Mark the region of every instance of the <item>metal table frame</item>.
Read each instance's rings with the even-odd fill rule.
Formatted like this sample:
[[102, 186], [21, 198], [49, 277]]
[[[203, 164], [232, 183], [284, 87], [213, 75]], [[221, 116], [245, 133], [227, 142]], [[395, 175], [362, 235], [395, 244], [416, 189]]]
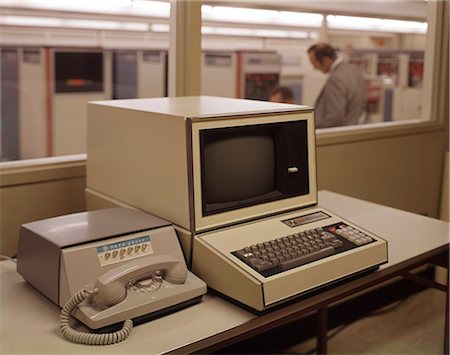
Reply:
[[317, 354], [327, 354], [328, 309], [330, 305], [371, 287], [397, 277], [404, 277], [437, 289], [446, 292], [447, 296], [445, 322], [444, 344], [443, 353], [448, 355], [449, 349], [449, 296], [448, 279], [447, 286], [434, 282], [411, 273], [412, 270], [427, 264], [439, 265], [448, 269], [449, 259], [449, 244], [386, 268], [381, 269], [337, 286], [315, 295], [262, 315], [244, 324], [215, 335], [174, 350], [171, 354], [195, 353], [197, 352], [206, 353], [218, 350], [264, 332], [284, 325], [300, 319], [313, 313], [317, 313]]

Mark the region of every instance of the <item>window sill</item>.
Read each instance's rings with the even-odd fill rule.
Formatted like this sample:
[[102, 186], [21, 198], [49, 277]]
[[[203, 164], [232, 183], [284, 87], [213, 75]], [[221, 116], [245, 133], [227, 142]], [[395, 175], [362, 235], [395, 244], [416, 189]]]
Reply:
[[421, 133], [435, 132], [438, 131], [445, 130], [445, 126], [444, 124], [432, 121], [425, 121], [418, 119], [416, 120], [398, 121], [378, 123], [368, 124], [353, 126], [339, 127], [319, 129], [316, 132], [316, 144], [318, 147], [332, 145], [386, 138], [403, 136]]
[[21, 160], [5, 162], [0, 163], [0, 187], [12, 186], [40, 182], [72, 178], [81, 177], [86, 175], [86, 154], [72, 155]]

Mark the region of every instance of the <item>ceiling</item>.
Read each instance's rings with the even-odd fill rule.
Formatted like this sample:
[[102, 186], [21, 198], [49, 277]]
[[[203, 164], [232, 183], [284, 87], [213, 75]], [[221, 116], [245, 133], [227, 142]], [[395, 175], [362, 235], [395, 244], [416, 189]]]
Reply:
[[322, 0], [318, 1], [308, 0], [234, 0], [203, 0], [203, 4], [237, 6], [292, 10], [293, 11], [302, 11], [328, 13], [347, 15], [369, 16], [373, 16], [389, 18], [398, 18], [420, 20], [426, 20], [427, 14], [427, 0], [348, 0], [344, 1], [340, 0]]

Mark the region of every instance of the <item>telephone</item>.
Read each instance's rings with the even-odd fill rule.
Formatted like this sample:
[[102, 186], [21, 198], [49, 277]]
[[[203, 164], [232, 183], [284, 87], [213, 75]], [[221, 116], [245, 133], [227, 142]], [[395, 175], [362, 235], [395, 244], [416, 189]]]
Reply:
[[[206, 284], [187, 269], [174, 227], [168, 222], [143, 212], [124, 208], [114, 208], [102, 210], [85, 212], [23, 224], [20, 232], [17, 270], [27, 281], [55, 303], [62, 307], [60, 319], [62, 334], [69, 340], [80, 343], [101, 345], [119, 342], [125, 339], [130, 333], [134, 322], [141, 322], [190, 305], [200, 301], [202, 296], [206, 291]], [[92, 330], [103, 330], [124, 321], [122, 329], [114, 332], [98, 333], [88, 333], [72, 329], [69, 322], [72, 315]]]

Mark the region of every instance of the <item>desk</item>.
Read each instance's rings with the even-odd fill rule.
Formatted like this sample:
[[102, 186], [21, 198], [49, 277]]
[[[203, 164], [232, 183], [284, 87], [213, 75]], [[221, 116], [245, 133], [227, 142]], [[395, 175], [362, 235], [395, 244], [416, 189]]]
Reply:
[[[449, 223], [363, 201], [322, 190], [319, 194], [319, 204], [358, 225], [375, 233], [388, 241], [389, 262], [381, 266], [379, 270], [260, 316], [254, 314], [211, 294], [206, 295], [201, 303], [175, 313], [135, 327], [129, 338], [123, 342], [105, 347], [88, 346], [71, 343], [63, 339], [59, 331], [59, 308], [41, 295], [24, 281], [15, 271], [15, 264], [9, 261], [0, 262], [1, 297], [0, 302], [0, 352], [9, 354], [18, 353], [93, 353], [144, 353], [148, 354], [206, 352], [215, 350], [242, 340], [262, 332], [281, 326], [318, 311], [321, 326], [318, 335], [319, 352], [326, 353], [326, 346], [327, 306], [348, 296], [389, 279], [402, 275], [407, 276], [408, 271], [426, 263], [434, 262], [448, 267]], [[447, 302], [446, 326], [448, 335], [448, 300]]]

